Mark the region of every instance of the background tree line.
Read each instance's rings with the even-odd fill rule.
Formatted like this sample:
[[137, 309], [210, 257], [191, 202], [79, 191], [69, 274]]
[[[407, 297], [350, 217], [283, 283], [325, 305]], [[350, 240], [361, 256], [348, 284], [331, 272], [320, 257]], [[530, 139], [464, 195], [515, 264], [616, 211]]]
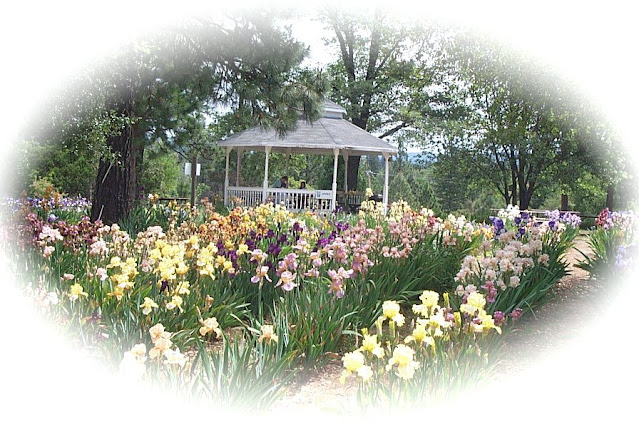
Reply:
[[[263, 10], [251, 14], [195, 19], [165, 28], [122, 49], [122, 54], [88, 66], [85, 72], [74, 76], [63, 90], [25, 132], [20, 175], [26, 186], [36, 177], [46, 177], [67, 194], [89, 196], [95, 205], [91, 217], [115, 222], [129, 211], [136, 200], [151, 192], [166, 196], [188, 196], [189, 182], [182, 165], [196, 156], [203, 167], [198, 194], [211, 197], [220, 193], [224, 175], [224, 153], [214, 142], [256, 124], [286, 132], [293, 129], [299, 116], [311, 121], [319, 116], [320, 99], [325, 95], [345, 107], [350, 122], [398, 146], [400, 153], [392, 162], [390, 200], [404, 199], [416, 206], [427, 206], [439, 212], [461, 212], [484, 219], [492, 209], [514, 203], [523, 208], [557, 208], [568, 199], [567, 207], [592, 215], [608, 204], [620, 209], [633, 206], [633, 179], [627, 154], [621, 153], [617, 135], [594, 105], [572, 85], [550, 73], [542, 63], [460, 28], [444, 28], [428, 22], [397, 21], [379, 9], [367, 14], [324, 8], [317, 14], [329, 34], [325, 41], [334, 53], [333, 60], [323, 70], [309, 69], [302, 64], [308, 48], [296, 40], [286, 24], [297, 15]], [[294, 185], [304, 179], [310, 188], [330, 188], [333, 157], [273, 155], [270, 162], [274, 177], [287, 173]], [[383, 166], [378, 157], [349, 157], [348, 189], [381, 191]], [[231, 157], [231, 179], [249, 185], [261, 185], [263, 154], [243, 152], [241, 175], [235, 175], [235, 155]]]

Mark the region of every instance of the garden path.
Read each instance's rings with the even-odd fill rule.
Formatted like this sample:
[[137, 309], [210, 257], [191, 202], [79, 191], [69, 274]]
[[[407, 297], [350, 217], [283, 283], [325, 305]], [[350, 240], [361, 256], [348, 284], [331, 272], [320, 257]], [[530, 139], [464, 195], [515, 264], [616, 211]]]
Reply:
[[[603, 289], [600, 283], [588, 278], [588, 273], [573, 266], [582, 258], [578, 250], [590, 253], [585, 236], [580, 236], [576, 239], [574, 247], [565, 255], [569, 265], [570, 274], [562, 279], [552, 290], [552, 299], [534, 312], [524, 315], [518, 324], [518, 328], [510, 334], [504, 345], [507, 350], [506, 356], [497, 368], [494, 378], [497, 383], [502, 379], [506, 380], [523, 373], [535, 362], [575, 341], [583, 334], [596, 314], [595, 309], [603, 309], [609, 301], [601, 300]], [[339, 379], [342, 369], [340, 360], [336, 359], [288, 388], [286, 394], [273, 407], [274, 412], [283, 411], [317, 409], [318, 411], [341, 414], [354, 406], [356, 399], [354, 385], [341, 385]]]

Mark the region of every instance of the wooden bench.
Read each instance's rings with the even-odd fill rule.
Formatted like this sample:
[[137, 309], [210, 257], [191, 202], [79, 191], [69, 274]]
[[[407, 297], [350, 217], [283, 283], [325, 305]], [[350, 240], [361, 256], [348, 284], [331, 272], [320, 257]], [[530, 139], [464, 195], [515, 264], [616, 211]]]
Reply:
[[536, 209], [527, 209], [529, 210], [524, 210], [520, 211], [520, 213], [527, 212], [530, 216], [534, 217], [535, 221], [542, 222], [549, 222], [549, 218], [545, 215], [548, 210]]
[[352, 192], [348, 193], [338, 192], [338, 204], [346, 211], [354, 214], [358, 212], [362, 202], [368, 199], [364, 192]]
[[159, 202], [170, 202], [174, 201], [179, 204], [185, 204], [189, 202], [190, 202], [190, 198], [174, 197], [160, 197], [156, 200]]

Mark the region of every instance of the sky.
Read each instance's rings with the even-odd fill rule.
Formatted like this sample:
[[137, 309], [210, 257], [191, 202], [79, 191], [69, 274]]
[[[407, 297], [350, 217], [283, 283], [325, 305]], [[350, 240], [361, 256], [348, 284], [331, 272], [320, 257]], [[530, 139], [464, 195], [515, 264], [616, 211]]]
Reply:
[[[638, 29], [629, 2], [565, 2], [551, 1], [519, 2], [486, 1], [478, 2], [416, 2], [386, 1], [399, 16], [434, 16], [442, 21], [470, 26], [486, 31], [550, 64], [558, 74], [568, 76], [601, 105], [622, 134], [623, 140], [636, 162], [636, 131], [638, 87], [636, 76]], [[216, 13], [222, 6], [215, 2], [114, 1], [108, 2], [10, 2], [4, 5], [0, 33], [0, 50], [3, 56], [0, 68], [0, 109], [1, 139], [4, 151], [0, 158], [1, 182], [10, 183], [13, 175], [5, 173], [12, 161], [11, 147], [17, 143], [19, 126], [32, 114], [49, 91], [78, 68], [139, 33], [181, 16], [197, 13]], [[3, 411], [24, 411], [41, 417], [64, 416], [65, 420], [85, 420], [88, 414], [94, 420], [117, 416], [133, 394], [141, 405], [126, 410], [131, 417], [157, 417], [160, 405], [165, 419], [184, 415], [170, 397], [147, 396], [134, 388], [120, 386], [92, 366], [67, 344], [51, 335], [21, 307], [18, 293], [8, 287], [0, 309], [0, 321], [10, 321], [3, 324], [0, 360], [3, 364], [2, 386], [32, 394], [11, 397]], [[633, 399], [620, 386], [629, 377], [636, 377], [637, 364], [627, 357], [635, 354], [625, 339], [636, 336], [625, 330], [635, 317], [629, 313], [630, 301], [619, 304], [613, 322], [606, 316], [581, 340], [551, 355], [528, 373], [493, 391], [477, 392], [477, 396], [463, 404], [474, 414], [490, 418], [490, 408], [505, 416], [507, 408], [523, 420], [552, 410], [554, 416], [604, 417], [632, 409]], [[304, 39], [321, 41], [316, 25], [304, 24]], [[340, 2], [354, 8], [369, 8], [374, 2]], [[249, 8], [256, 2], [233, 2]], [[278, 2], [286, 7], [297, 3]], [[0, 260], [0, 268], [7, 268], [6, 263]], [[3, 281], [11, 277], [3, 273]]]
[[323, 38], [331, 35], [330, 31], [326, 30], [322, 23], [309, 16], [298, 19], [291, 23], [291, 29], [293, 34], [297, 39], [310, 47], [309, 55], [303, 63], [304, 66], [313, 67], [322, 67], [331, 62], [334, 56], [330, 47], [324, 45]]
[[[628, 8], [609, 1], [597, 7], [576, 7], [574, 2], [534, 2], [535, 6], [518, 6], [503, 2], [409, 2], [395, 1], [391, 11], [401, 18], [421, 15], [441, 21], [469, 26], [488, 32], [517, 47], [538, 56], [557, 70], [558, 74], [568, 75], [605, 106], [617, 124], [630, 132], [637, 86], [625, 83], [633, 79], [633, 65], [637, 53], [631, 41], [636, 32]], [[14, 135], [11, 131], [25, 116], [30, 114], [51, 87], [84, 64], [134, 36], [178, 17], [196, 13], [216, 13], [215, 2], [123, 2], [116, 0], [107, 7], [91, 7], [82, 2], [43, 2], [37, 9], [18, 2], [10, 2], [1, 30], [4, 56], [11, 59], [2, 69], [3, 97], [12, 99], [1, 104], [1, 117], [9, 136]], [[305, 22], [296, 29], [302, 40], [312, 45], [312, 59], [325, 60], [326, 54], [322, 54], [321, 25], [315, 22]], [[346, 2], [352, 8], [370, 8], [375, 2]], [[127, 4], [127, 12], [123, 14], [117, 6]], [[274, 2], [285, 8], [288, 2]], [[236, 4], [253, 4], [239, 0]]]

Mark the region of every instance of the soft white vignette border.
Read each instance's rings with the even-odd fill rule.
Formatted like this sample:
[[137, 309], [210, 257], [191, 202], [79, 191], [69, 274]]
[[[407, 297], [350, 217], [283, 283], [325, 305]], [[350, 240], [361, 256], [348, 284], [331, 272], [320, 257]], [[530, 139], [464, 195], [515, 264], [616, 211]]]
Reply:
[[[607, 115], [622, 132], [624, 144], [637, 162], [636, 131], [638, 89], [635, 81], [637, 50], [633, 40], [639, 39], [631, 8], [622, 2], [587, 4], [577, 2], [525, 2], [524, 6], [509, 2], [415, 2], [397, 1], [393, 3], [398, 16], [420, 14], [484, 30], [536, 55], [554, 66], [558, 74], [569, 76], [602, 105]], [[2, 46], [0, 121], [2, 147], [0, 170], [6, 173], [11, 167], [11, 149], [18, 138], [17, 132], [26, 117], [32, 114], [50, 89], [81, 66], [142, 31], [151, 30], [159, 23], [193, 13], [215, 13], [221, 6], [213, 2], [102, 2], [98, 5], [65, 1], [4, 6], [0, 42]], [[203, 409], [185, 409], [168, 397], [121, 384], [81, 357], [64, 342], [49, 333], [27, 312], [7, 273], [5, 262], [0, 262], [4, 284], [0, 298], [0, 351], [2, 396], [0, 413], [27, 419], [61, 417], [68, 420], [125, 418], [159, 418], [202, 416]], [[619, 297], [627, 298], [586, 331], [583, 337], [547, 356], [525, 374], [463, 398], [453, 406], [433, 410], [426, 416], [471, 417], [531, 419], [567, 416], [593, 418], [623, 416], [634, 407], [633, 387], [637, 374], [632, 292], [630, 288]], [[350, 7], [370, 9], [374, 2], [346, 2]], [[1, 174], [2, 187], [13, 182], [11, 174]], [[275, 2], [283, 6], [300, 6], [292, 2]], [[247, 7], [259, 2], [236, 2]], [[291, 413], [277, 417], [293, 417]]]

